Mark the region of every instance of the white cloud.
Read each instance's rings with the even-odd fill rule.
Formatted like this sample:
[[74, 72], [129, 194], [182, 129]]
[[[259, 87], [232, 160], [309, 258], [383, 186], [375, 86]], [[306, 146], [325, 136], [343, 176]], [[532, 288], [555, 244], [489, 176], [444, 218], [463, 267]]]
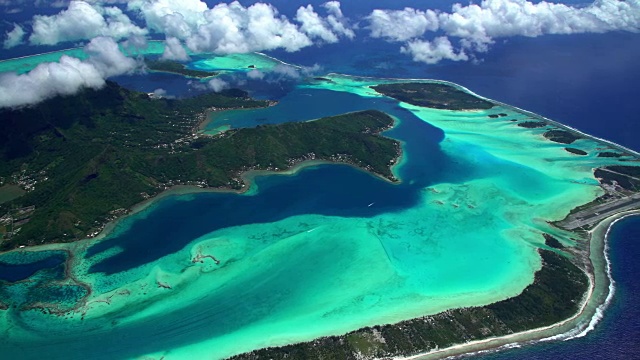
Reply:
[[300, 7], [293, 22], [286, 17], [279, 14], [276, 8], [268, 4], [258, 2], [246, 7], [235, 1], [228, 3], [220, 3], [211, 8], [205, 3], [199, 0], [135, 0], [128, 4], [130, 10], [139, 12], [146, 23], [149, 29], [182, 40], [192, 52], [212, 52], [222, 54], [281, 49], [292, 52], [314, 44], [312, 39], [329, 43], [337, 42], [340, 37], [353, 38], [355, 35], [341, 11], [339, 2], [331, 1], [322, 5], [328, 14], [324, 18], [315, 12], [312, 6]]
[[458, 52], [455, 51], [451, 43], [447, 37], [436, 37], [433, 41], [413, 40], [406, 43], [406, 45], [401, 48], [401, 52], [411, 55], [414, 61], [423, 62], [429, 64], [434, 64], [444, 59], [454, 61], [469, 60], [468, 56], [461, 50]]
[[279, 15], [276, 9], [270, 5], [259, 3], [245, 8], [238, 1], [230, 4], [219, 4], [205, 13], [207, 23], [198, 27], [197, 32], [187, 40], [187, 47], [196, 52], [212, 52], [224, 54], [231, 53], [242, 53], [280, 48], [292, 52], [312, 44], [311, 40], [294, 25], [284, 17]]
[[57, 95], [67, 95], [75, 93], [79, 88], [86, 87], [97, 89], [104, 85], [104, 79], [95, 67], [78, 59], [66, 56], [62, 56], [59, 63], [42, 63], [27, 74], [18, 75], [14, 73], [7, 73], [0, 75], [0, 107], [12, 107], [33, 104]]
[[16, 46], [22, 44], [24, 39], [25, 33], [24, 29], [18, 24], [14, 24], [14, 28], [6, 34], [6, 38], [3, 45], [5, 49], [11, 48]]
[[326, 19], [329, 24], [334, 32], [338, 34], [346, 37], [352, 40], [355, 36], [354, 30], [350, 27], [348, 19], [344, 16], [341, 10], [340, 2], [336, 1], [330, 1], [321, 5], [326, 9], [329, 14]]
[[137, 65], [133, 59], [127, 58], [119, 51], [116, 42], [109, 38], [96, 38], [87, 45], [85, 51], [91, 56], [86, 60], [82, 61], [76, 58], [63, 55], [58, 63], [42, 63], [28, 73], [19, 75], [15, 73], [0, 73], [0, 107], [18, 107], [36, 103], [58, 95], [68, 95], [76, 93], [80, 88], [90, 88], [97, 89], [105, 85], [105, 77], [131, 72]]
[[86, 62], [93, 65], [101, 74], [105, 78], [132, 72], [132, 71], [138, 67], [138, 63], [133, 59], [126, 56], [120, 51], [117, 43], [112, 38], [106, 37], [96, 37], [89, 42], [84, 48], [84, 52], [90, 55]]
[[146, 30], [134, 25], [128, 17], [119, 9], [115, 7], [107, 7], [93, 6], [83, 1], [72, 1], [67, 9], [55, 15], [49, 16], [37, 15], [33, 17], [33, 32], [29, 38], [30, 44], [53, 45], [61, 42], [91, 39], [97, 36], [110, 36], [118, 39], [128, 37], [132, 35], [146, 35]]
[[215, 92], [219, 92], [225, 89], [229, 88], [229, 84], [225, 81], [217, 78], [214, 78], [207, 83], [208, 88], [214, 91]]
[[295, 19], [302, 24], [300, 30], [312, 38], [319, 38], [328, 43], [334, 43], [338, 42], [338, 38], [336, 34], [334, 34], [330, 28], [330, 25], [315, 12], [312, 5], [308, 5], [305, 7], [300, 7], [297, 11]]
[[252, 71], [247, 72], [247, 77], [251, 79], [257, 80], [262, 79], [265, 77], [265, 74], [262, 72], [256, 69], [250, 70]]
[[163, 97], [167, 95], [167, 91], [166, 90], [161, 88], [158, 88], [154, 90], [153, 93], [156, 97]]
[[107, 7], [108, 3], [122, 3], [118, 0], [76, 0], [69, 2], [68, 8], [57, 14], [49, 16], [37, 15], [33, 17], [33, 32], [29, 38], [30, 43], [50, 45], [65, 41], [87, 40], [97, 36], [110, 36], [117, 39], [146, 35], [148, 31], [164, 34], [166, 38], [174, 38], [179, 40], [190, 50], [197, 53], [210, 52], [221, 54], [236, 53], [281, 49], [291, 52], [313, 45], [314, 41], [322, 43], [336, 43], [341, 37], [354, 38], [355, 34], [348, 20], [343, 14], [338, 1], [330, 1], [321, 5], [326, 14], [322, 16], [315, 12], [311, 5], [300, 7], [293, 21], [280, 14], [274, 6], [260, 2], [246, 7], [237, 1], [226, 3], [219, 3], [211, 8], [202, 0], [131, 0], [126, 7], [146, 23], [146, 28], [140, 28], [125, 14], [117, 7]]
[[422, 11], [410, 8], [406, 8], [402, 10], [374, 10], [367, 18], [372, 37], [379, 38], [383, 38], [393, 41], [404, 41], [421, 36], [427, 31], [433, 31], [437, 30], [439, 26], [439, 22], [437, 13], [431, 10]]
[[138, 53], [147, 48], [148, 46], [148, 42], [146, 37], [141, 35], [132, 35], [120, 44], [129, 54]]
[[495, 38], [518, 36], [534, 37], [549, 34], [600, 33], [610, 31], [640, 31], [640, 0], [598, 0], [586, 7], [579, 7], [543, 1], [536, 3], [525, 0], [484, 0], [480, 3], [466, 5], [454, 4], [450, 13], [444, 12], [423, 11], [409, 8], [402, 10], [374, 10], [367, 18], [372, 37], [384, 38], [390, 41], [405, 41], [412, 40], [403, 47], [403, 52], [411, 54], [420, 61], [431, 63], [438, 60], [440, 55], [431, 56], [426, 54], [444, 54], [443, 59], [462, 60], [463, 52], [455, 53], [450, 47], [450, 42], [438, 38], [431, 42], [418, 39], [427, 32], [440, 31], [450, 37], [459, 38], [462, 48], [472, 51], [481, 52], [486, 51]]
[[165, 89], [161, 88], [158, 88], [154, 90], [151, 96], [154, 98], [161, 98], [174, 99], [177, 98], [173, 95], [169, 95], [167, 91]]
[[636, 0], [623, 1], [617, 0], [599, 0], [586, 7], [575, 7], [543, 1], [535, 4], [525, 0], [484, 0], [478, 5], [473, 4], [466, 6], [454, 5], [451, 14], [440, 14], [441, 29], [449, 35], [466, 39], [478, 44], [490, 43], [493, 38], [516, 36], [536, 37], [541, 35], [552, 34], [598, 33], [621, 30], [637, 32], [640, 28], [640, 1]]
[[186, 61], [190, 59], [185, 49], [179, 39], [172, 37], [168, 37], [165, 41], [165, 49], [161, 57], [162, 59], [169, 60]]
[[339, 41], [339, 36], [344, 36], [348, 38], [354, 38], [355, 34], [348, 24], [347, 20], [343, 15], [340, 8], [340, 3], [336, 1], [332, 1], [321, 5], [326, 9], [329, 14], [326, 18], [323, 18], [316, 13], [312, 5], [303, 6], [298, 9], [294, 19], [301, 24], [300, 30], [312, 38], [318, 38], [328, 43], [335, 43]]
[[139, 12], [149, 28], [154, 31], [164, 33], [168, 36], [176, 37], [184, 40], [192, 34], [197, 28], [197, 27], [206, 23], [204, 15], [208, 8], [207, 4], [199, 0], [134, 0], [129, 3], [128, 9]]

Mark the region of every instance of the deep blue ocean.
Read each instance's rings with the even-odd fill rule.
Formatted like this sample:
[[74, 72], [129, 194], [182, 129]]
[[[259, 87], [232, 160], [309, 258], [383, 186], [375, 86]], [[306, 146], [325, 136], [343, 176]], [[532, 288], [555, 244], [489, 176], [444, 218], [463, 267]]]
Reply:
[[[479, 94], [529, 110], [638, 151], [640, 147], [640, 104], [638, 97], [640, 78], [640, 34], [619, 33], [548, 36], [536, 38], [511, 38], [497, 41], [489, 53], [481, 54], [477, 62], [445, 62], [435, 65], [418, 64], [399, 52], [401, 44], [392, 44], [366, 39], [366, 29], [360, 29], [356, 40], [309, 49], [296, 53], [275, 51], [268, 54], [284, 61], [305, 66], [321, 65], [318, 74], [333, 72], [380, 77], [429, 78], [448, 80], [458, 83]], [[609, 236], [613, 276], [616, 282], [616, 294], [602, 321], [585, 337], [568, 341], [546, 342], [491, 354], [475, 355], [468, 358], [488, 360], [525, 359], [640, 359], [640, 281], [637, 276], [640, 272], [640, 217], [619, 221]], [[191, 93], [189, 85], [173, 76], [158, 75], [147, 79], [121, 77], [115, 80], [126, 86], [147, 92], [163, 86], [177, 96]], [[372, 8], [401, 8], [405, 6], [423, 7], [424, 1], [414, 0], [408, 1], [382, 0], [374, 2], [345, 0], [341, 3], [344, 13], [351, 17], [368, 14]], [[285, 15], [291, 16], [297, 7], [310, 2], [317, 7], [324, 1], [305, 1], [273, 0], [273, 4]], [[393, 198], [393, 189], [381, 186], [380, 195], [397, 202], [388, 206], [405, 206], [410, 198]], [[33, 49], [23, 46], [0, 54], [1, 59], [34, 53]], [[323, 169], [303, 172], [299, 175], [326, 181], [336, 180], [312, 175], [323, 175]], [[453, 1], [438, 0], [429, 2], [429, 8], [448, 9]], [[278, 188], [283, 178], [263, 179], [259, 186]], [[286, 91], [278, 93], [271, 89], [258, 89], [254, 96], [283, 96]], [[2, 17], [9, 22], [17, 21], [29, 15], [22, 13]], [[271, 221], [267, 214], [255, 214], [255, 221]], [[341, 204], [324, 204], [333, 211], [339, 211]], [[45, 47], [35, 52], [56, 50], [51, 47]], [[344, 170], [337, 170], [324, 175], [331, 176]], [[352, 179], [357, 182], [357, 176], [369, 176], [361, 173]], [[246, 5], [255, 1], [240, 1]], [[348, 196], [360, 196], [355, 191]], [[304, 201], [321, 201], [308, 198]], [[296, 201], [289, 204], [295, 208]]]

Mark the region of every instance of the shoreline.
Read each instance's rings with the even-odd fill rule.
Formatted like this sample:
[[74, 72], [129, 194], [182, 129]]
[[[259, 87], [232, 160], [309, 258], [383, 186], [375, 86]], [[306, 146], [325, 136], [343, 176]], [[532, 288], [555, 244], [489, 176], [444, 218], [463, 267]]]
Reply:
[[[395, 359], [433, 359], [480, 352], [498, 350], [514, 344], [563, 339], [564, 340], [582, 336], [590, 331], [597, 322], [596, 317], [599, 311], [605, 311], [615, 290], [610, 272], [610, 261], [607, 254], [609, 231], [616, 222], [627, 217], [640, 215], [640, 209], [619, 213], [602, 220], [588, 232], [587, 246], [590, 250], [588, 258], [591, 266], [585, 272], [589, 279], [589, 288], [583, 297], [579, 311], [571, 317], [560, 322], [544, 327], [532, 329], [499, 337], [484, 339], [436, 350], [426, 353]], [[89, 241], [100, 241], [113, 232], [122, 221], [132, 215], [142, 212], [167, 197], [211, 192], [243, 194], [249, 195], [258, 190], [254, 179], [259, 176], [287, 175], [292, 176], [309, 167], [331, 164], [343, 164], [390, 182], [396, 184], [387, 178], [352, 164], [325, 160], [304, 160], [284, 170], [250, 170], [242, 172], [240, 176], [245, 184], [241, 189], [200, 187], [195, 185], [176, 185], [162, 190], [157, 194], [133, 206], [124, 214], [104, 225], [102, 231], [94, 237], [81, 239], [80, 242]], [[464, 90], [479, 98], [488, 100], [495, 104], [536, 118], [558, 127], [635, 155], [640, 155], [639, 153], [609, 141], [586, 134], [576, 129], [519, 108], [480, 96], [457, 84], [439, 80], [415, 79], [416, 80], [448, 84]], [[24, 248], [7, 251], [40, 251], [39, 246]], [[75, 243], [56, 243], [41, 246], [64, 246], [73, 247]], [[390, 171], [402, 163], [402, 150]], [[598, 290], [603, 291], [606, 282], [608, 290], [604, 300], [600, 301], [605, 293], [598, 293]], [[585, 317], [591, 313], [589, 324], [582, 323]], [[570, 326], [569, 330], [554, 334], [555, 330], [560, 330]], [[208, 112], [203, 122], [211, 122]], [[603, 282], [602, 276], [608, 277], [608, 281]], [[580, 332], [576, 335], [571, 335], [576, 329]], [[220, 109], [212, 111], [234, 110], [236, 109]], [[396, 79], [410, 82], [413, 79]]]
[[[379, 174], [364, 169], [349, 163], [317, 159], [312, 159], [300, 162], [284, 170], [252, 170], [244, 171], [240, 176], [246, 186], [240, 189], [205, 187], [200, 187], [196, 185], [175, 185], [166, 189], [151, 197], [133, 206], [123, 215], [105, 224], [101, 232], [93, 237], [89, 237], [79, 240], [80, 242], [89, 240], [99, 242], [115, 231], [122, 221], [129, 217], [142, 212], [159, 202], [168, 197], [207, 193], [225, 193], [250, 196], [257, 190], [254, 178], [262, 176], [295, 176], [301, 171], [315, 166], [326, 165], [342, 165], [347, 166], [370, 175], [394, 185], [398, 185], [402, 183], [400, 179], [395, 182]], [[47, 247], [59, 245], [72, 245], [78, 243], [78, 241], [69, 243], [54, 243], [28, 247], [20, 249], [14, 249], [4, 252], [0, 252], [0, 255], [14, 251], [26, 250], [33, 251], [40, 251], [43, 247]], [[401, 162], [397, 161], [392, 168], [393, 169]], [[402, 153], [397, 157], [400, 159]]]
[[[496, 337], [459, 344], [446, 348], [418, 354], [406, 357], [393, 357], [397, 360], [412, 360], [416, 359], [425, 360], [440, 359], [469, 354], [499, 351], [522, 345], [530, 345], [538, 342], [558, 340], [569, 340], [582, 337], [589, 333], [601, 319], [604, 312], [609, 305], [615, 292], [615, 282], [611, 275], [611, 262], [608, 254], [609, 250], [608, 239], [611, 228], [619, 221], [627, 217], [640, 216], [640, 209], [616, 214], [599, 222], [589, 233], [589, 259], [594, 273], [585, 272], [588, 276], [590, 285], [588, 291], [583, 298], [580, 310], [571, 317], [560, 322], [544, 327], [529, 330], [500, 337]], [[598, 294], [598, 290], [606, 290], [606, 292]], [[603, 265], [596, 268], [596, 263]], [[600, 248], [600, 251], [592, 251]], [[586, 324], [584, 320], [589, 320]]]
[[205, 136], [215, 136], [225, 132], [228, 130], [232, 130], [229, 125], [221, 125], [224, 126], [229, 126], [229, 129], [226, 129], [215, 134], [207, 134], [207, 126], [215, 120], [212, 117], [213, 114], [227, 111], [248, 110], [265, 109], [277, 105], [279, 101], [273, 100], [267, 100], [267, 105], [263, 107], [247, 108], [242, 107], [230, 108], [211, 108], [204, 111], [198, 114], [200, 118], [197, 125], [194, 128], [194, 130], [197, 134]]
[[[202, 187], [195, 185], [175, 185], [161, 191], [157, 194], [146, 199], [130, 207], [127, 212], [104, 224], [104, 226], [98, 234], [92, 237], [85, 237], [76, 241], [52, 243], [31, 246], [20, 248], [16, 248], [0, 252], [0, 255], [16, 252], [33, 252], [53, 250], [65, 251], [69, 251], [80, 246], [86, 246], [85, 242], [98, 242], [103, 240], [107, 236], [112, 234], [123, 221], [129, 217], [142, 212], [159, 202], [168, 197], [208, 193], [225, 193], [250, 196], [257, 190], [255, 183], [255, 178], [262, 176], [294, 176], [305, 169], [322, 165], [343, 165], [377, 178], [397, 186], [403, 182], [399, 179], [395, 182], [379, 174], [361, 168], [353, 164], [319, 159], [310, 159], [298, 163], [285, 170], [248, 170], [243, 172], [240, 176], [246, 186], [240, 189], [207, 187]], [[392, 169], [399, 164], [399, 160], [393, 165]]]

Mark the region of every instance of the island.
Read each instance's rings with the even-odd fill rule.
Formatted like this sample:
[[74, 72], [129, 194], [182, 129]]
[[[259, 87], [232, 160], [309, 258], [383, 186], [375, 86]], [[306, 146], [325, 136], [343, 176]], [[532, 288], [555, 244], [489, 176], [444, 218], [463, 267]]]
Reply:
[[245, 188], [243, 174], [252, 170], [284, 171], [306, 160], [319, 160], [350, 164], [392, 181], [398, 181], [390, 171], [400, 154], [399, 142], [379, 135], [393, 126], [394, 119], [378, 111], [364, 111], [299, 123], [291, 123], [230, 130], [213, 137], [200, 134], [197, 130], [208, 109], [252, 108], [269, 106], [269, 102], [249, 99], [244, 91], [232, 90], [179, 100], [150, 98], [145, 94], [125, 89], [110, 81], [102, 90], [86, 90], [78, 95], [53, 99], [34, 107], [0, 112], [3, 152], [0, 177], [24, 188], [27, 194], [4, 201], [0, 206], [4, 231], [0, 248], [6, 250], [20, 246], [71, 241], [97, 235], [107, 223], [129, 212], [131, 207], [175, 185], [190, 185], [206, 188], [237, 190]]
[[145, 60], [148, 69], [155, 72], [159, 72], [175, 74], [182, 75], [188, 77], [200, 79], [215, 76], [219, 74], [216, 72], [212, 72], [199, 70], [189, 69], [182, 63], [170, 60]]
[[[450, 85], [437, 83], [410, 83], [387, 84], [383, 84], [371, 87], [375, 90], [380, 93], [398, 100], [414, 105], [439, 109], [458, 110], [491, 109], [495, 104], [467, 93]], [[500, 115], [490, 115], [497, 117]]]
[[589, 154], [585, 151], [580, 149], [570, 147], [566, 147], [565, 149], [566, 151], [576, 155], [580, 155], [583, 156]]

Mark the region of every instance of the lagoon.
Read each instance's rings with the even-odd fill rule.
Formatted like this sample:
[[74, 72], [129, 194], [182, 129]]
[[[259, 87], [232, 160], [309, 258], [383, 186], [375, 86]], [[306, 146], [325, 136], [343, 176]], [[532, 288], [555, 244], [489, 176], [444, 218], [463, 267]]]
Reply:
[[[322, 165], [306, 168], [291, 176], [273, 175], [257, 177], [250, 192], [243, 194], [203, 193], [166, 197], [122, 221], [104, 238], [60, 246], [76, 255], [69, 267], [75, 278], [93, 290], [83, 307], [59, 317], [12, 308], [0, 314], [0, 328], [10, 329], [0, 351], [24, 358], [37, 358], [45, 348], [50, 358], [129, 358], [148, 355], [178, 359], [205, 356], [221, 358], [246, 351], [344, 333], [361, 327], [396, 322], [457, 307], [488, 304], [517, 294], [533, 280], [533, 274], [541, 265], [536, 249], [545, 245], [541, 232], [551, 232], [567, 244], [574, 243], [569, 234], [552, 229], [545, 221], [561, 219], [571, 209], [594, 198], [601, 192], [590, 168], [618, 162], [615, 158], [577, 157], [541, 136], [544, 129], [523, 129], [510, 120], [523, 121], [530, 116], [508, 108], [461, 112], [419, 108], [377, 95], [366, 86], [388, 80], [329, 75], [331, 82], [306, 81], [281, 98], [278, 105], [267, 109], [216, 113], [209, 126], [247, 127], [265, 123], [310, 120], [317, 117], [370, 108], [383, 110], [398, 118], [398, 125], [385, 134], [403, 142], [403, 161], [394, 169], [402, 183], [392, 184], [348, 166]], [[603, 145], [585, 138], [574, 145], [591, 153]], [[310, 106], [302, 97], [330, 106]], [[508, 113], [507, 118], [489, 118], [494, 113]], [[16, 299], [2, 298], [7, 304]]]

